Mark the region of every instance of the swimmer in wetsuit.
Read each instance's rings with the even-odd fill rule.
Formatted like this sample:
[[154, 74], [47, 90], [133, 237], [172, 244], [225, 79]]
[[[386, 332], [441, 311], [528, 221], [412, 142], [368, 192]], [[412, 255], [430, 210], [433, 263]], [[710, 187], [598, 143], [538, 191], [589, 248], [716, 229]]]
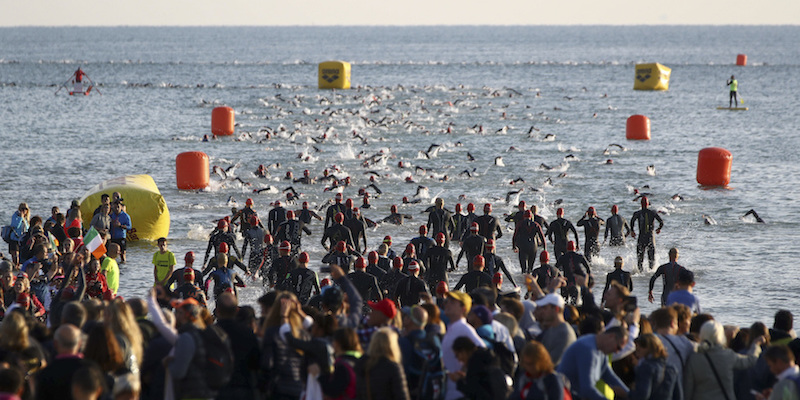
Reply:
[[427, 224], [427, 230], [434, 236], [441, 232], [445, 234], [445, 247], [449, 247], [450, 239], [452, 237], [452, 233], [455, 229], [453, 222], [452, 214], [444, 208], [444, 202], [442, 198], [435, 198], [435, 209], [430, 212]]
[[[663, 221], [658, 213], [648, 208], [649, 204], [648, 198], [643, 196], [641, 199], [641, 209], [635, 212], [632, 217], [630, 222], [631, 232], [631, 236], [635, 238], [636, 236], [634, 229], [637, 223], [639, 227], [639, 235], [637, 243], [637, 266], [639, 271], [642, 271], [642, 266], [645, 252], [647, 250], [650, 269], [654, 268], [655, 260], [655, 239], [653, 233], [659, 234], [663, 226]], [[654, 229], [654, 222], [658, 220], [659, 226]]]
[[471, 263], [477, 255], [483, 255], [486, 239], [478, 234], [478, 230], [479, 228], [477, 223], [474, 221], [470, 227], [470, 234], [462, 242], [461, 250], [458, 255], [455, 264], [457, 269], [461, 258], [465, 254], [468, 263], [467, 268], [471, 269], [472, 265]]
[[589, 207], [587, 211], [581, 219], [577, 223], [578, 226], [583, 226], [585, 235], [584, 250], [584, 255], [590, 263], [593, 255], [598, 255], [600, 250], [598, 241], [600, 229], [600, 226], [604, 224], [604, 221], [598, 217], [594, 207]]
[[529, 210], [525, 210], [523, 217], [516, 225], [512, 241], [514, 252], [518, 253], [521, 270], [523, 274], [532, 272], [534, 266], [538, 250], [537, 243], [542, 243], [544, 251], [546, 248], [546, 244], [543, 231], [540, 225], [533, 220], [533, 213]]
[[424, 261], [428, 268], [426, 276], [426, 281], [429, 287], [436, 288], [440, 282], [448, 280], [448, 272], [455, 269], [455, 265], [453, 260], [452, 253], [449, 248], [445, 247], [446, 240], [444, 233], [439, 232], [436, 236], [436, 246], [429, 248], [425, 256]]
[[324, 228], [326, 229], [334, 222], [334, 218], [337, 213], [342, 213], [344, 216], [348, 211], [346, 207], [342, 202], [343, 197], [341, 193], [337, 193], [334, 198], [335, 203], [329, 206], [326, 211], [326, 215], [324, 223]]
[[391, 223], [397, 225], [402, 225], [405, 219], [413, 219], [412, 215], [398, 213], [397, 205], [392, 205], [390, 208], [390, 215], [383, 219], [379, 221], [379, 223], [386, 222]]
[[651, 304], [654, 300], [653, 289], [656, 281], [659, 276], [663, 276], [663, 289], [661, 297], [661, 305], [665, 306], [670, 292], [675, 288], [680, 272], [684, 267], [678, 264], [677, 261], [679, 254], [677, 248], [670, 248], [669, 253], [670, 262], [659, 266], [651, 278], [649, 283], [648, 300]]
[[546, 235], [550, 241], [554, 244], [554, 252], [553, 256], [558, 260], [567, 250], [568, 235], [571, 230], [574, 235], [576, 244], [578, 241], [578, 234], [573, 224], [564, 218], [564, 208], [558, 208], [556, 212], [557, 219], [551, 222], [547, 230]]
[[500, 239], [503, 235], [502, 228], [495, 217], [491, 215], [492, 210], [492, 206], [489, 202], [484, 205], [484, 215], [480, 216], [475, 219], [479, 226], [479, 235], [480, 235], [488, 239]]
[[[626, 220], [618, 214], [618, 206], [614, 204], [611, 208], [612, 216], [607, 219], [604, 237], [604, 244], [611, 232], [611, 238], [609, 242], [609, 246], [624, 246], [626, 236], [630, 235], [631, 230]], [[623, 234], [623, 229], [626, 232]]]
[[577, 299], [581, 297], [580, 289], [576, 282], [575, 276], [580, 275], [588, 278], [591, 274], [591, 270], [586, 258], [582, 255], [576, 252], [576, 244], [572, 241], [568, 241], [566, 248], [566, 253], [558, 258], [556, 265], [566, 279], [568, 286], [562, 289], [562, 296], [566, 299], [568, 303], [574, 305], [577, 303]]
[[755, 219], [757, 223], [765, 223], [765, 221], [761, 218], [759, 216], [755, 210], [754, 209], [750, 209], [743, 217], [747, 217], [748, 215], [752, 215]]

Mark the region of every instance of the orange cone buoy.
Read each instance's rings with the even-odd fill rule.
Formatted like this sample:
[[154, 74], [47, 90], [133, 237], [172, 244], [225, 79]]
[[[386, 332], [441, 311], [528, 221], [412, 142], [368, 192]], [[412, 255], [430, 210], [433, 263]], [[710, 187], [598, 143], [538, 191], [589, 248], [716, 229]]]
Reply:
[[209, 158], [205, 153], [197, 151], [180, 153], [176, 158], [176, 175], [177, 187], [182, 190], [189, 190], [202, 189], [208, 186], [210, 177], [209, 164]]
[[730, 180], [732, 161], [732, 153], [725, 149], [717, 147], [710, 147], [700, 150], [698, 157], [697, 172], [696, 178], [698, 183], [705, 186], [725, 186], [729, 184]]
[[212, 128], [212, 134], [219, 136], [229, 136], [234, 134], [234, 126], [235, 122], [234, 111], [231, 107], [222, 106], [224, 107], [217, 107], [212, 110], [211, 124]]
[[650, 122], [649, 118], [643, 115], [633, 115], [627, 119], [626, 128], [626, 139], [631, 140], [650, 140]]
[[739, 66], [746, 66], [747, 64], [747, 55], [743, 54], [738, 54], [737, 56], [736, 65]]

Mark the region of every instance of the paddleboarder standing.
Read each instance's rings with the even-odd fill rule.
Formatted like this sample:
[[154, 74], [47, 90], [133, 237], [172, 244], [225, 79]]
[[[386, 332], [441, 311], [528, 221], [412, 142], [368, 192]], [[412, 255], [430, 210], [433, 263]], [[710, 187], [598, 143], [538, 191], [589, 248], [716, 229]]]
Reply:
[[738, 91], [738, 83], [733, 74], [727, 82], [727, 87], [728, 85], [730, 89], [729, 102], [729, 108], [733, 108], [734, 106], [738, 104], [737, 89]]
[[73, 93], [83, 93], [84, 91], [82, 82], [85, 75], [85, 74], [80, 67], [74, 72], [73, 77]]

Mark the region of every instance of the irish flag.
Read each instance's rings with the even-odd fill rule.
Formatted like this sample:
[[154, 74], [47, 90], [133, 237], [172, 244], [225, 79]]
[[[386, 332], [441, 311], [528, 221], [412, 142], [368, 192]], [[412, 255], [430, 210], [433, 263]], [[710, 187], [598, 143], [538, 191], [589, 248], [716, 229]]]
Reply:
[[91, 253], [95, 258], [99, 260], [106, 252], [106, 248], [100, 235], [93, 226], [87, 233], [84, 238], [84, 243], [86, 247]]

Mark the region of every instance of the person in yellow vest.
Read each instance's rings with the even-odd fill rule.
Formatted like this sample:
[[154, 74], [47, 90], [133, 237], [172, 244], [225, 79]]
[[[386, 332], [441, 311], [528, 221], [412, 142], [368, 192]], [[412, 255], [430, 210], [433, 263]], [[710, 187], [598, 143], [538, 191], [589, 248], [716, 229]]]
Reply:
[[738, 83], [733, 74], [730, 79], [726, 82], [730, 89], [729, 102], [729, 108], [732, 108], [738, 104], [738, 99], [737, 95], [738, 87]]

